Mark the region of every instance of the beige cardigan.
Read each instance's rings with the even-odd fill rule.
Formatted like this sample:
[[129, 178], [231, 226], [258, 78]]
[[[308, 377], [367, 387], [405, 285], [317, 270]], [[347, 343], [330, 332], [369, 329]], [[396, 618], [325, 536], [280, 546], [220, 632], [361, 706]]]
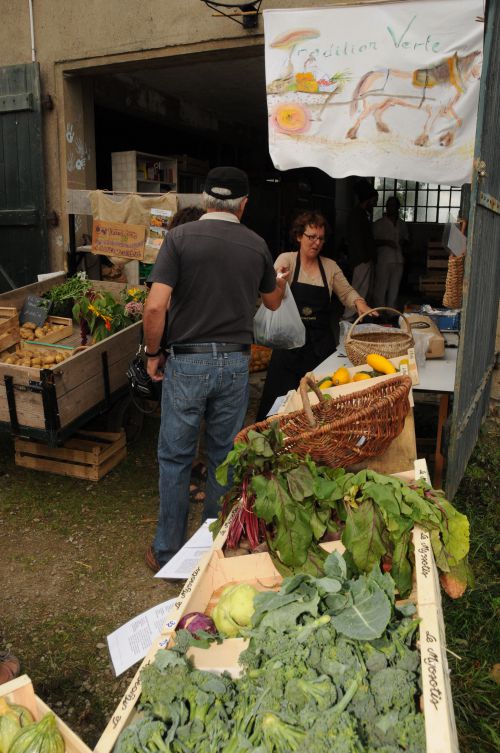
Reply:
[[[354, 308], [354, 301], [362, 297], [352, 287], [347, 280], [336, 262], [328, 258], [320, 256], [325, 273], [330, 293], [334, 293], [347, 308]], [[291, 285], [295, 270], [297, 255], [298, 252], [286, 252], [279, 255], [274, 264], [276, 271], [280, 268], [285, 267], [290, 270], [289, 284]], [[298, 280], [299, 282], [312, 285], [323, 286], [323, 282], [319, 268], [316, 275], [310, 276], [305, 273], [303, 267], [301, 267]]]

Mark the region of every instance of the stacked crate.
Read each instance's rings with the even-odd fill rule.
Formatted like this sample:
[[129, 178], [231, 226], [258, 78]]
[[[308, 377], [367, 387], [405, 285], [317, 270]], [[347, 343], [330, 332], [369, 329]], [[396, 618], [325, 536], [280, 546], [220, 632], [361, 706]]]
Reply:
[[429, 241], [427, 245], [426, 264], [427, 272], [419, 277], [419, 292], [432, 298], [442, 298], [445, 291], [446, 278], [448, 266], [449, 251], [443, 245], [441, 241]]

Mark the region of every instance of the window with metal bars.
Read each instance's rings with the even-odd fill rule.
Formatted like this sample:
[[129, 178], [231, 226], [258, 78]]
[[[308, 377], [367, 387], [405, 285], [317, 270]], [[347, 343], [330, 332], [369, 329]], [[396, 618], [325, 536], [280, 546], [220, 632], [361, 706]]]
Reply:
[[375, 178], [374, 185], [379, 194], [377, 205], [373, 212], [373, 220], [379, 219], [382, 215], [388, 198], [395, 195], [399, 198], [401, 205], [401, 218], [408, 222], [444, 223], [457, 220], [459, 213], [461, 198], [461, 188], [435, 184], [384, 178]]

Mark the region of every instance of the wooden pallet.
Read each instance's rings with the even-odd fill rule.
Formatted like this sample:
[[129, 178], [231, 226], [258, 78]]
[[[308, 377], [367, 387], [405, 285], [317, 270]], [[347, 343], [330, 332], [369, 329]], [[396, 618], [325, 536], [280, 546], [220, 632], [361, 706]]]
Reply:
[[52, 448], [38, 442], [19, 438], [15, 438], [15, 459], [16, 465], [28, 468], [94, 481], [100, 480], [122, 460], [126, 457], [126, 439], [124, 430], [117, 432], [101, 432], [79, 431], [60, 447]]

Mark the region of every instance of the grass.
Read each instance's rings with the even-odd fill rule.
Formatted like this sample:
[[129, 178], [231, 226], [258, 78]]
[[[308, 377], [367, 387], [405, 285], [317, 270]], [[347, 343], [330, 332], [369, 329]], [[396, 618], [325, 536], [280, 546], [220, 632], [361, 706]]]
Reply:
[[500, 457], [498, 428], [491, 421], [481, 435], [453, 503], [469, 517], [471, 543], [470, 560], [475, 576], [475, 587], [456, 602], [443, 596], [443, 605], [448, 649], [452, 652], [448, 658], [451, 674], [452, 692], [461, 753], [496, 753], [500, 748], [500, 687], [491, 675], [493, 665], [500, 661], [500, 576], [498, 564], [500, 552], [500, 539], [498, 530]]

